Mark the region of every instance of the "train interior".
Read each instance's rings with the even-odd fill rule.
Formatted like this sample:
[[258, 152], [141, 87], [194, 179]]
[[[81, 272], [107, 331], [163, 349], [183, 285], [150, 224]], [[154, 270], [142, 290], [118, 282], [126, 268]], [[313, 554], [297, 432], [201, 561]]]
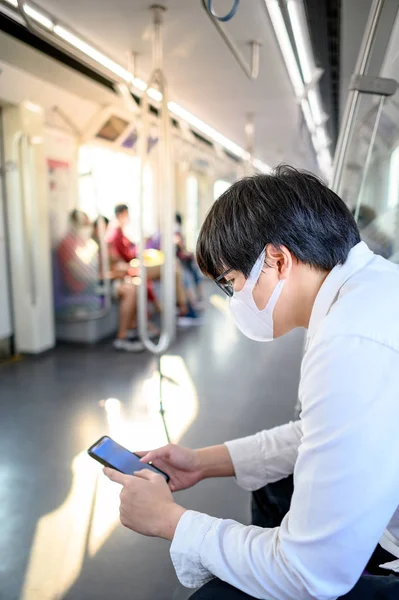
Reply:
[[[194, 448], [215, 444], [287, 422], [295, 417], [304, 332], [298, 329], [271, 345], [249, 341], [235, 328], [224, 293], [199, 273], [194, 260], [198, 233], [211, 204], [239, 177], [268, 172], [281, 162], [314, 172], [326, 181], [332, 181], [357, 218], [362, 235], [373, 251], [399, 264], [399, 58], [398, 1], [385, 0], [368, 60], [357, 81], [360, 53], [375, 0], [254, 0], [250, 3], [227, 0], [183, 2], [168, 0], [156, 7], [144, 1], [36, 0], [0, 0], [0, 496], [0, 598], [7, 600], [160, 599], [185, 600], [193, 592], [182, 587], [176, 578], [165, 541], [143, 537], [120, 527], [118, 488], [102, 476], [101, 467], [87, 456], [87, 447], [106, 434], [133, 451], [151, 449], [170, 441]], [[245, 523], [250, 523], [249, 496], [231, 480], [209, 480], [179, 494], [179, 502], [185, 507]], [[138, 252], [119, 277], [108, 241], [118, 204], [129, 211], [122, 230]], [[128, 326], [122, 325], [124, 294], [120, 286], [128, 288], [132, 304]], [[344, 125], [347, 130], [347, 146], [337, 180], [337, 154]], [[354, 92], [358, 95], [357, 109], [348, 121], [344, 110]]]

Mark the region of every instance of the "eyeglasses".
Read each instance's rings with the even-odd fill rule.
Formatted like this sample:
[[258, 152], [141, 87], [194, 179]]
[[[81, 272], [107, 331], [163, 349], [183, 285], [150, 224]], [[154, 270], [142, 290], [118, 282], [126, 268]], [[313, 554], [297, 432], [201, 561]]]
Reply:
[[233, 282], [231, 281], [225, 280], [226, 275], [227, 275], [235, 269], [231, 268], [222, 273], [221, 275], [214, 279], [214, 281], [223, 292], [230, 298], [234, 296], [234, 289]]

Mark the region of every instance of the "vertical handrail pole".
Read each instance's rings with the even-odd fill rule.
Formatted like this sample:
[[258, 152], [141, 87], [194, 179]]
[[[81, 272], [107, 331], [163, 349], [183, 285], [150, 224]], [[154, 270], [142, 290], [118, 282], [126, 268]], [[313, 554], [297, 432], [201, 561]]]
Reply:
[[[333, 173], [330, 186], [339, 196], [342, 189], [343, 171], [346, 158], [354, 130], [356, 117], [359, 105], [360, 98], [360, 94], [358, 90], [351, 90], [349, 91], [341, 126], [334, 158]], [[365, 75], [368, 68], [379, 22], [384, 4], [384, 0], [373, 0], [365, 30], [355, 69], [355, 74], [360, 75]]]
[[359, 217], [361, 202], [364, 190], [371, 161], [372, 154], [374, 146], [380, 120], [385, 101], [385, 96], [382, 96], [379, 103], [374, 125], [367, 153], [365, 164], [363, 170], [362, 177], [355, 209], [354, 217], [357, 223]]
[[[139, 290], [139, 302], [138, 311], [140, 336], [146, 348], [155, 355], [160, 355], [167, 350], [175, 334], [175, 260], [173, 239], [174, 201], [171, 140], [166, 81], [162, 71], [163, 56], [162, 51], [162, 16], [165, 9], [160, 6], [156, 5], [152, 7], [154, 21], [154, 43], [153, 50], [154, 70], [142, 98], [142, 123], [140, 139], [140, 155], [141, 159], [140, 178], [140, 221], [139, 254], [142, 281]], [[145, 239], [144, 230], [144, 178], [145, 168], [148, 161], [148, 141], [150, 122], [148, 107], [148, 89], [154, 84], [162, 95], [160, 123], [160, 132], [158, 148], [159, 154], [159, 175], [162, 180], [162, 185], [158, 188], [163, 192], [160, 204], [161, 220], [161, 246], [164, 256], [164, 261], [161, 280], [163, 305], [161, 334], [158, 343], [154, 344], [149, 337], [148, 327], [147, 274], [144, 262]]]

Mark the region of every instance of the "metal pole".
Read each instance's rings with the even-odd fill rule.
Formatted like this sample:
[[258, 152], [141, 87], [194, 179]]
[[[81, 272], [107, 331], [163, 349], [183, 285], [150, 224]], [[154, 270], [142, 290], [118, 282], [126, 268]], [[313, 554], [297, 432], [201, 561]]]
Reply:
[[[173, 238], [174, 208], [174, 200], [170, 120], [167, 103], [167, 83], [162, 71], [162, 15], [165, 9], [157, 5], [152, 7], [154, 28], [154, 43], [153, 54], [154, 70], [142, 98], [142, 124], [140, 138], [140, 155], [141, 159], [140, 178], [140, 226], [139, 253], [142, 281], [139, 287], [139, 300], [138, 311], [140, 336], [146, 348], [155, 355], [160, 355], [167, 350], [175, 334], [175, 306], [176, 302], [175, 277], [175, 259]], [[162, 323], [160, 339], [156, 345], [149, 339], [147, 308], [147, 275], [144, 260], [145, 239], [144, 232], [144, 177], [145, 167], [148, 161], [148, 151], [147, 147], [149, 132], [148, 90], [152, 85], [156, 85], [162, 95], [159, 142], [158, 147], [160, 168], [158, 174], [162, 183], [159, 187], [162, 193], [160, 206], [161, 214], [161, 246], [164, 256], [161, 284], [162, 288]]]
[[[349, 91], [341, 126], [334, 159], [333, 173], [330, 186], [339, 196], [342, 188], [343, 170], [348, 150], [352, 137], [360, 98], [360, 94], [358, 90]], [[373, 0], [358, 57], [355, 69], [355, 73], [359, 75], [365, 75], [370, 61], [372, 48], [376, 35], [377, 28], [384, 4], [384, 0]]]
[[385, 99], [384, 95], [380, 99], [379, 105], [372, 133], [364, 167], [362, 175], [361, 185], [360, 186], [354, 215], [356, 222], [358, 221], [361, 203], [361, 201], [363, 194], [370, 165], [377, 132], [379, 123], [384, 105]]

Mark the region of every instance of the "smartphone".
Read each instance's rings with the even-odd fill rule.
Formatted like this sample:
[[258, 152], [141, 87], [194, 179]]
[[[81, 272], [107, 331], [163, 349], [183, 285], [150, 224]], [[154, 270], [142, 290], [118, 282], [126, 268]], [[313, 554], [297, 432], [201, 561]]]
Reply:
[[88, 454], [93, 458], [105, 466], [110, 467], [125, 474], [131, 475], [135, 472], [145, 469], [148, 469], [163, 476], [168, 483], [170, 477], [165, 473], [152, 465], [141, 462], [139, 456], [123, 447], [107, 436], [103, 436], [88, 449]]

